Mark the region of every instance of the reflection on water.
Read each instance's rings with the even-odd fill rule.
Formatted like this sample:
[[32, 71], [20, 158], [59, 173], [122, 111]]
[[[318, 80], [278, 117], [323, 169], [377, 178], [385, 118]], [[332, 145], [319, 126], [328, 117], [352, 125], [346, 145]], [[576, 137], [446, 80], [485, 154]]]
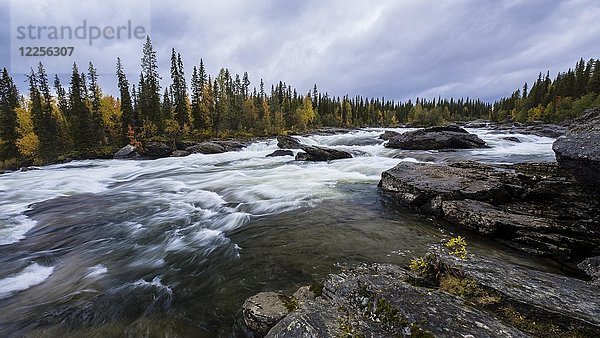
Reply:
[[[304, 143], [323, 145], [361, 154], [355, 158], [324, 163], [295, 162], [292, 157], [264, 158], [277, 147], [275, 141], [257, 143], [240, 152], [145, 161], [85, 161], [46, 167], [41, 170], [0, 175], [0, 335], [55, 336], [68, 330], [71, 334], [108, 336], [137, 335], [147, 333], [201, 336], [247, 336], [240, 322], [239, 307], [245, 298], [262, 290], [294, 291], [299, 286], [320, 281], [339, 266], [364, 261], [390, 262], [405, 265], [412, 256], [424, 253], [429, 245], [447, 236], [451, 228], [390, 205], [376, 188], [381, 172], [402, 161], [447, 162], [468, 159], [496, 162], [553, 161], [552, 139], [520, 135], [521, 143], [504, 140], [505, 135], [483, 130], [475, 131], [493, 147], [489, 149], [448, 152], [410, 152], [385, 148], [377, 138], [382, 129], [370, 129], [343, 135], [302, 137]], [[465, 234], [475, 251], [547, 270], [554, 269], [548, 262], [525, 258], [472, 234]]]

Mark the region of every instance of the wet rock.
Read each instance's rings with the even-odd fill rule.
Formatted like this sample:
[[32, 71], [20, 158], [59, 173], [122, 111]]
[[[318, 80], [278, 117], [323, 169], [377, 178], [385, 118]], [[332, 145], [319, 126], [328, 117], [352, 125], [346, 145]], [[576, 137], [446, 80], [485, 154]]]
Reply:
[[328, 161], [335, 160], [339, 159], [352, 158], [351, 154], [347, 152], [328, 148], [313, 146], [308, 146], [302, 145], [301, 149], [304, 151], [297, 154], [295, 159], [299, 161]]
[[580, 263], [578, 265], [579, 268], [592, 278], [592, 284], [596, 286], [600, 287], [600, 256], [594, 256], [596, 257], [591, 257], [584, 260]]
[[572, 173], [583, 186], [597, 192], [600, 192], [600, 109], [594, 109], [586, 110], [582, 116], [572, 122], [570, 129], [564, 136], [560, 137], [554, 142], [553, 147], [558, 163], [567, 170]]
[[503, 303], [509, 304], [528, 316], [530, 320], [539, 321], [548, 321], [564, 330], [585, 332], [587, 336], [598, 336], [600, 332], [600, 293], [598, 288], [592, 287], [584, 281], [569, 277], [534, 270], [510, 264], [496, 260], [479, 257], [471, 257], [467, 259], [461, 259], [455, 256], [443, 253], [443, 250], [437, 249], [436, 254], [439, 261], [445, 268], [460, 272], [461, 276], [476, 281], [478, 285], [501, 296]]
[[190, 155], [191, 153], [187, 151], [183, 150], [175, 150], [171, 155], [171, 157], [185, 157]]
[[406, 270], [394, 265], [384, 264], [362, 265], [331, 276], [324, 282], [323, 297], [307, 301], [283, 319], [269, 331], [267, 337], [329, 337], [352, 336], [387, 337], [393, 336], [454, 337], [465, 337], [470, 335], [478, 337], [526, 337], [523, 333], [501, 322], [489, 314], [465, 305], [461, 299], [437, 290], [414, 286], [406, 282], [409, 276]]
[[554, 164], [489, 165], [471, 162], [462, 162], [448, 165], [404, 162], [383, 173], [379, 186], [395, 201], [424, 213], [439, 216], [450, 222], [479, 232], [503, 241], [517, 248], [534, 254], [547, 255], [563, 260], [568, 260], [583, 256], [589, 256], [600, 248], [600, 203], [596, 197], [582, 189], [570, 174]]
[[553, 138], [557, 138], [563, 135], [567, 132], [567, 128], [563, 126], [553, 125], [539, 125], [537, 126], [530, 126], [525, 130], [524, 134], [530, 134], [543, 137]]
[[306, 302], [307, 301], [314, 300], [316, 297], [315, 293], [312, 291], [310, 286], [304, 286], [300, 288], [291, 296], [297, 301], [297, 303], [300, 305]]
[[199, 153], [202, 154], [213, 154], [222, 153], [226, 151], [225, 147], [221, 145], [214, 142], [203, 142], [185, 149], [185, 151], [189, 152], [193, 154]]
[[222, 146], [225, 150], [226, 152], [233, 151], [238, 151], [246, 147], [246, 144], [237, 141], [229, 140], [217, 140], [211, 142]]
[[389, 148], [393, 148], [409, 150], [428, 150], [451, 149], [460, 149], [483, 148], [488, 147], [485, 142], [476, 135], [469, 133], [461, 127], [454, 126], [434, 127], [407, 132], [396, 137], [391, 138], [384, 146]]
[[521, 143], [522, 142], [518, 137], [510, 136], [508, 137], [503, 137], [502, 139], [513, 142], [517, 143]]
[[139, 157], [137, 150], [134, 146], [128, 144], [115, 153], [114, 156], [115, 159], [134, 159]]
[[245, 301], [242, 307], [242, 311], [245, 323], [250, 329], [259, 334], [264, 335], [277, 323], [290, 312], [285, 302], [286, 296], [275, 292], [263, 292], [251, 297]]
[[182, 140], [176, 140], [175, 143], [177, 150], [185, 150], [190, 147], [194, 146], [198, 144], [198, 142]]
[[147, 157], [154, 158], [161, 158], [168, 157], [172, 154], [175, 149], [175, 147], [162, 142], [150, 142], [143, 147], [142, 155]]
[[272, 153], [265, 156], [268, 157], [272, 157], [289, 156], [294, 156], [294, 155], [293, 151], [289, 150], [277, 150]]
[[397, 132], [393, 131], [385, 131], [384, 133], [379, 136], [379, 140], [380, 139], [387, 141], [395, 137], [399, 137], [401, 134]]
[[486, 128], [491, 122], [487, 120], [479, 119], [478, 120], [474, 120], [465, 124], [465, 128], [475, 128], [473, 129], [482, 128]]
[[284, 149], [301, 149], [302, 145], [300, 141], [295, 138], [291, 136], [283, 135], [278, 135], [277, 138], [278, 144], [277, 144], [279, 148]]

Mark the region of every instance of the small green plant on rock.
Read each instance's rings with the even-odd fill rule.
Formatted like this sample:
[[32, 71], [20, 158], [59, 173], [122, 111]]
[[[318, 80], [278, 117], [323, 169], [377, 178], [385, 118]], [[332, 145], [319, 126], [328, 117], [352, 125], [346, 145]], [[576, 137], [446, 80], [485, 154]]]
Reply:
[[445, 243], [446, 248], [450, 249], [450, 254], [460, 258], [461, 259], [466, 259], [468, 254], [467, 247], [467, 243], [463, 237], [459, 236], [451, 238], [448, 242]]

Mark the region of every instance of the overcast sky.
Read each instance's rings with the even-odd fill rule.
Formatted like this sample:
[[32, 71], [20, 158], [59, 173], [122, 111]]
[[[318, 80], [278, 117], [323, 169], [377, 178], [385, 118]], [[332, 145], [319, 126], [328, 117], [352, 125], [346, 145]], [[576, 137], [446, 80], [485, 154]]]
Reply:
[[[551, 1], [547, 0], [455, 0], [420, 1], [412, 0], [344, 1], [216, 0], [168, 0], [162, 1], [92, 0], [80, 1], [85, 7], [72, 5], [73, 0], [14, 0], [25, 6], [16, 11], [10, 0], [0, 0], [0, 65], [11, 69], [16, 76], [24, 72], [14, 57], [19, 46], [36, 46], [33, 40], [15, 41], [16, 27], [24, 22], [39, 24], [71, 25], [84, 19], [98, 25], [117, 25], [129, 19], [148, 28], [157, 51], [164, 85], [170, 82], [168, 75], [170, 49], [174, 48], [182, 54], [188, 79], [192, 68], [203, 58], [209, 73], [214, 75], [222, 67], [228, 67], [233, 73], [247, 71], [254, 87], [262, 77], [267, 85], [282, 80], [306, 93], [316, 82], [320, 90], [336, 95], [348, 94], [403, 99], [419, 97], [476, 97], [489, 100], [508, 95], [525, 81], [533, 81], [539, 72], [549, 70], [552, 76], [571, 67], [580, 58], [600, 58], [600, 0]], [[63, 67], [48, 66], [50, 74], [71, 72], [69, 64], [76, 60], [82, 69], [91, 59], [102, 74], [101, 82], [109, 93], [115, 91], [114, 63], [117, 56], [122, 57], [131, 82], [137, 82], [142, 40], [119, 42], [104, 40], [90, 46], [81, 41], [75, 43], [76, 56], [62, 59]], [[69, 83], [65, 75], [62, 82]]]

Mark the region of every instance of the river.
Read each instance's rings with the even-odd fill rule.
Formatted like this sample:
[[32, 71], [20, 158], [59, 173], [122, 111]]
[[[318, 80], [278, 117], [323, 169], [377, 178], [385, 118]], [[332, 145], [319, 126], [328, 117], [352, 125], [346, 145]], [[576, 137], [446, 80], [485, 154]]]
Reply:
[[[295, 162], [292, 157], [264, 157], [277, 149], [276, 140], [257, 142], [238, 152], [143, 161], [107, 160], [80, 161], [0, 175], [0, 336], [54, 337], [67, 335], [82, 336], [167, 335], [204, 337], [227, 336], [250, 336], [241, 323], [240, 306], [246, 298], [258, 292], [278, 290], [291, 293], [300, 286], [318, 282], [341, 267], [361, 262], [387, 262], [405, 265], [413, 257], [424, 253], [431, 244], [458, 233], [466, 237], [471, 251], [547, 271], [559, 270], [551, 261], [526, 256], [472, 233], [461, 231], [438, 221], [418, 216], [391, 203], [376, 187], [382, 172], [402, 161], [449, 162], [465, 159], [497, 163], [554, 161], [551, 138], [516, 134], [505, 134], [483, 129], [472, 129], [492, 148], [451, 152], [405, 151], [385, 148], [378, 137], [384, 129], [366, 129], [344, 134], [300, 137], [301, 142], [351, 151], [355, 158], [322, 163]], [[521, 143], [505, 140], [506, 136], [517, 136]]]

